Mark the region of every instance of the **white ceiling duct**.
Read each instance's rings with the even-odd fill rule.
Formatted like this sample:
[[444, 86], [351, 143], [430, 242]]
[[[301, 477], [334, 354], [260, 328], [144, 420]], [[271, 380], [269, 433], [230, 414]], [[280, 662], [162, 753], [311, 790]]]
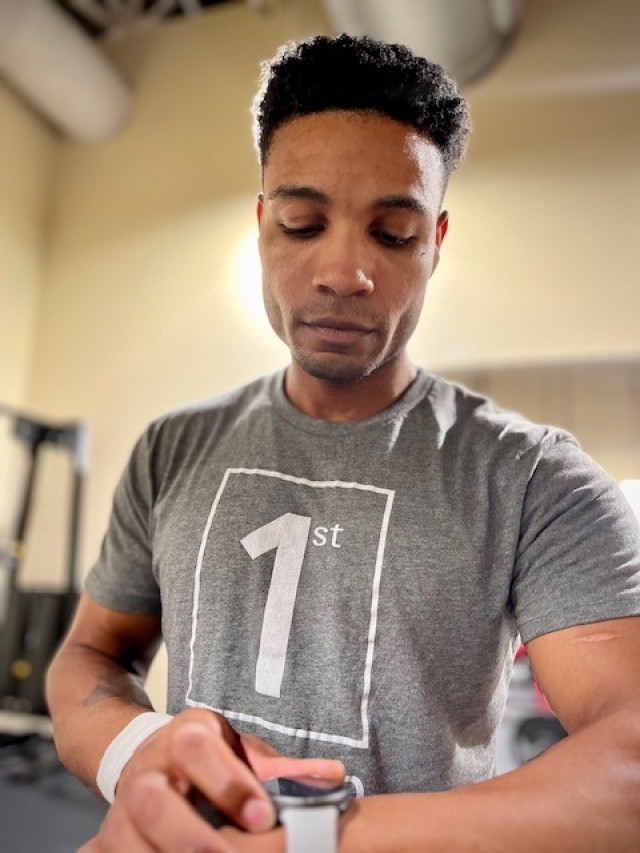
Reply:
[[335, 30], [353, 35], [366, 35], [389, 42], [406, 44], [416, 53], [442, 65], [462, 86], [484, 73], [500, 55], [516, 26], [520, 16], [521, 0], [392, 0], [324, 0], [325, 7]]
[[55, 126], [63, 132], [80, 141], [95, 142], [110, 136], [120, 127], [130, 111], [130, 93], [123, 79], [109, 63], [98, 47], [70, 16], [49, 0], [0, 0], [0, 74], [30, 103]]

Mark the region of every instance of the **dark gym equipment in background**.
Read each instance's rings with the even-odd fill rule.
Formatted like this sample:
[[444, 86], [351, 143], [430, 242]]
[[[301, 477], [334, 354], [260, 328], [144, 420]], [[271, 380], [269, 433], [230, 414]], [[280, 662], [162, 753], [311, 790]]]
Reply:
[[[28, 714], [42, 715], [47, 713], [44, 691], [44, 681], [46, 668], [69, 623], [77, 598], [77, 555], [79, 538], [82, 488], [86, 467], [87, 430], [83, 423], [59, 425], [39, 421], [0, 405], [0, 415], [10, 418], [14, 438], [25, 446], [28, 456], [27, 476], [18, 508], [15, 530], [8, 547], [0, 553], [1, 571], [8, 572], [5, 581], [5, 618], [0, 623], [0, 710]], [[25, 551], [32, 508], [40, 450], [45, 444], [56, 445], [71, 454], [73, 476], [67, 549], [66, 577], [62, 589], [27, 589], [20, 586], [20, 570]]]
[[[7, 433], [26, 458], [26, 474], [23, 484], [0, 476], [0, 487], [15, 493], [15, 529], [6, 548], [0, 550], [0, 577], [4, 582], [4, 605], [0, 614], [0, 824], [2, 828], [0, 847], [8, 852], [33, 853], [66, 853], [77, 848], [95, 833], [107, 809], [107, 804], [95, 797], [62, 767], [55, 751], [44, 693], [46, 668], [70, 621], [77, 599], [77, 558], [80, 528], [82, 487], [87, 467], [87, 430], [83, 423], [53, 424], [38, 420], [0, 404], [0, 418], [6, 419]], [[70, 456], [72, 478], [64, 578], [57, 588], [31, 588], [21, 585], [21, 574], [31, 528], [37, 527], [38, 513], [32, 513], [41, 451], [47, 445], [57, 447]]]

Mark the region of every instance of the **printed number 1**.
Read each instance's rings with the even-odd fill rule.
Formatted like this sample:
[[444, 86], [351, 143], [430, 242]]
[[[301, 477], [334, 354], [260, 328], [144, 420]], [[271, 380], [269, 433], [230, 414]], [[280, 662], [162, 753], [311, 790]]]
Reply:
[[280, 698], [280, 693], [293, 614], [300, 574], [308, 541], [311, 517], [287, 513], [246, 535], [241, 541], [252, 560], [276, 548], [275, 560], [265, 606], [255, 678], [255, 688], [258, 693]]

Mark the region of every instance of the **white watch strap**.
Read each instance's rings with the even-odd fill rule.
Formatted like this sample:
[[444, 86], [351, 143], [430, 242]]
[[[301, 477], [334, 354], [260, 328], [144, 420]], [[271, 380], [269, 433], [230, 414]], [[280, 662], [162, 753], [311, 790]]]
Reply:
[[280, 819], [285, 828], [286, 836], [286, 853], [337, 853], [337, 828], [339, 809], [334, 805], [324, 805], [322, 806], [293, 807], [281, 807], [279, 814]]

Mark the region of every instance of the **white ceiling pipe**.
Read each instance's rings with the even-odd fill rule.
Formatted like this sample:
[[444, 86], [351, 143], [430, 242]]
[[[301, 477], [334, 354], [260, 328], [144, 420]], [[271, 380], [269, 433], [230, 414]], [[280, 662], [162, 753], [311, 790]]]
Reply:
[[109, 63], [98, 47], [65, 12], [49, 0], [0, 0], [0, 74], [39, 112], [63, 133], [83, 142], [96, 142], [111, 136], [121, 127], [131, 110], [131, 94], [122, 77]]
[[406, 44], [416, 53], [442, 65], [463, 86], [486, 71], [501, 53], [520, 16], [521, 0], [393, 0], [324, 0], [325, 7], [335, 30], [353, 35], [366, 35], [388, 42]]

